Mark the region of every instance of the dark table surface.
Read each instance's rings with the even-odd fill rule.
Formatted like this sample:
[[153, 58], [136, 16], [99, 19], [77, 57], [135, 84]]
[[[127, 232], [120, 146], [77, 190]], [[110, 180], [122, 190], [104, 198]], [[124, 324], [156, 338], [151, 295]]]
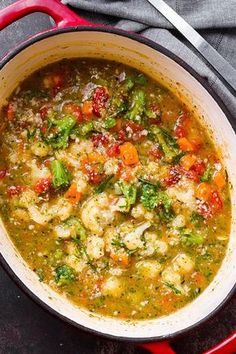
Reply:
[[[73, 354], [77, 353], [82, 354], [140, 354], [145, 352], [132, 344], [126, 344], [104, 339], [99, 337], [90, 335], [71, 326], [52, 316], [36, 304], [19, 289], [4, 271], [0, 266], [0, 354], [49, 354], [58, 353]], [[178, 354], [198, 354], [209, 348], [228, 335], [236, 328], [236, 299], [234, 298], [216, 316], [201, 327], [193, 330], [184, 336], [174, 341], [173, 346]], [[48, 16], [37, 13], [29, 16], [11, 25], [7, 29], [0, 31], [0, 56], [12, 48], [18, 43], [34, 33], [50, 27], [50, 22]], [[0, 9], [15, 1], [13, 0], [0, 0]]]

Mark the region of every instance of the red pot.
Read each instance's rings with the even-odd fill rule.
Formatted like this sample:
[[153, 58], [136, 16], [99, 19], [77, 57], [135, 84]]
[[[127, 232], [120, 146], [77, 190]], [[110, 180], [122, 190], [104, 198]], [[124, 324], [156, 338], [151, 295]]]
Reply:
[[[157, 44], [140, 36], [112, 28], [95, 25], [77, 16], [58, 0], [20, 0], [0, 11], [0, 30], [14, 21], [32, 12], [43, 12], [51, 16], [55, 22], [55, 26], [51, 29], [36, 35], [27, 40], [11, 51], [0, 62], [0, 75], [1, 89], [0, 106], [4, 104], [7, 98], [22, 79], [43, 66], [63, 58], [84, 57], [96, 57], [116, 60], [140, 69], [166, 85], [177, 93], [187, 104], [196, 105], [203, 124], [211, 130], [217, 145], [222, 154], [233, 189], [231, 193], [233, 214], [236, 210], [236, 155], [236, 136], [229, 122], [232, 118], [221, 101], [204, 81], [185, 63], [173, 54]], [[0, 227], [0, 241], [1, 261], [4, 267], [16, 282], [34, 299], [53, 314], [76, 326], [101, 335], [111, 338], [136, 342], [153, 353], [174, 354], [169, 341], [208, 319], [230, 298], [235, 289], [236, 269], [235, 265], [236, 253], [236, 225], [232, 222], [232, 229], [227, 254], [219, 271], [215, 278], [206, 290], [196, 299], [191, 303], [173, 314], [155, 320], [137, 321], [132, 324], [124, 321], [99, 315], [91, 315], [87, 310], [78, 308], [44, 284], [38, 282], [37, 276], [27, 266], [10, 240], [3, 226]], [[219, 353], [223, 354], [236, 352], [236, 332], [216, 347], [204, 353]]]

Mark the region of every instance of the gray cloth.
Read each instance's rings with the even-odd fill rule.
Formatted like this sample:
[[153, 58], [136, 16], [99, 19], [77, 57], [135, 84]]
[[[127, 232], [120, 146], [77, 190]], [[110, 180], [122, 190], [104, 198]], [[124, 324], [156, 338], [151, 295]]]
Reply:
[[[64, 3], [70, 5], [74, 8], [78, 9], [77, 13], [91, 21], [104, 24], [111, 25], [117, 28], [140, 33], [144, 36], [154, 41], [173, 52], [191, 66], [203, 77], [207, 78], [210, 84], [222, 99], [233, 116], [235, 116], [236, 108], [236, 100], [233, 94], [226, 88], [222, 82], [213, 72], [208, 65], [189, 43], [184, 40], [167, 20], [160, 14], [145, 0], [63, 0]], [[236, 0], [165, 0], [168, 4], [202, 35], [218, 52], [236, 68]]]

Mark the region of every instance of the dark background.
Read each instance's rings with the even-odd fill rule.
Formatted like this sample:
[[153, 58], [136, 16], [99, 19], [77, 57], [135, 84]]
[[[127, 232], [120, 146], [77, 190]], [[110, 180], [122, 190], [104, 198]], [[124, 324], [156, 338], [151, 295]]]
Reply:
[[[90, 335], [67, 324], [49, 314], [30, 299], [17, 287], [0, 266], [0, 354], [51, 354], [55, 353], [76, 354], [140, 354], [145, 352], [131, 344], [121, 343]], [[232, 332], [236, 327], [236, 300], [234, 297], [214, 318], [207, 322], [201, 327], [194, 330], [173, 342], [173, 347], [178, 354], [199, 354], [214, 345]], [[36, 13], [25, 18], [11, 25], [7, 29], [0, 31], [0, 57], [7, 51], [13, 48], [21, 41], [33, 34], [50, 27], [50, 22], [48, 16]], [[0, 0], [0, 9], [14, 2], [14, 0]]]

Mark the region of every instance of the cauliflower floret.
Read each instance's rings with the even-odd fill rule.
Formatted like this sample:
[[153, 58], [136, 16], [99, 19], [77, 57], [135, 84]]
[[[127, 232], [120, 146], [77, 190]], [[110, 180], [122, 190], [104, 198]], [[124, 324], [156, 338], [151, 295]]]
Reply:
[[97, 259], [101, 258], [104, 254], [104, 250], [105, 244], [104, 240], [100, 237], [96, 236], [92, 236], [88, 237], [86, 245], [87, 247], [87, 253], [89, 257], [89, 258], [97, 260]]
[[172, 285], [177, 286], [181, 284], [181, 277], [179, 273], [173, 270], [174, 269], [170, 266], [169, 266], [162, 272], [161, 277], [162, 275], [162, 279], [165, 283], [174, 284]]
[[85, 227], [100, 237], [103, 233], [105, 227], [109, 224], [113, 222], [115, 216], [115, 212], [111, 210], [109, 201], [108, 197], [105, 192], [100, 194], [100, 195], [93, 197], [88, 200], [82, 205], [81, 212], [81, 219]]
[[180, 182], [173, 187], [167, 189], [167, 193], [169, 197], [175, 199], [183, 204], [184, 204], [185, 207], [189, 209], [194, 210], [196, 209], [196, 200], [194, 194], [194, 186], [193, 182], [190, 181], [185, 178], [182, 178]]
[[154, 216], [155, 215], [151, 212], [148, 212], [143, 206], [142, 204], [138, 204], [132, 208], [131, 213], [132, 217], [134, 217], [136, 219], [141, 219], [152, 220]]
[[48, 145], [47, 145], [43, 142], [38, 141], [38, 142], [33, 143], [31, 146], [31, 150], [33, 154], [40, 157], [44, 157], [48, 155], [50, 151], [50, 149]]
[[154, 260], [144, 260], [136, 263], [136, 265], [135, 265], [137, 269], [139, 274], [146, 278], [155, 278], [160, 274], [162, 267], [160, 263]]
[[90, 154], [94, 149], [92, 141], [86, 140], [82, 140], [82, 141], [78, 143], [74, 143], [70, 145], [69, 150], [69, 151], [73, 156], [77, 157], [83, 154]]
[[173, 263], [173, 269], [181, 274], [183, 274], [188, 273], [192, 271], [194, 267], [194, 263], [190, 257], [184, 253], [180, 253], [174, 258]]
[[31, 177], [32, 183], [34, 183], [38, 180], [42, 178], [48, 178], [51, 174], [49, 168], [45, 167], [47, 166], [43, 166], [40, 168], [38, 167], [36, 163], [36, 160], [33, 160], [29, 162], [28, 165], [31, 169]]
[[21, 195], [19, 200], [19, 204], [18, 205], [23, 208], [27, 208], [29, 205], [38, 203], [38, 197], [36, 193], [32, 190], [28, 189], [24, 191], [23, 191]]
[[140, 252], [141, 255], [147, 257], [145, 256], [150, 256], [156, 252], [160, 254], [164, 254], [167, 252], [168, 246], [166, 242], [158, 239], [158, 235], [154, 232], [150, 232], [148, 231], [144, 233], [145, 245], [145, 249]]
[[180, 215], [176, 216], [172, 222], [172, 226], [176, 228], [184, 227], [186, 222], [185, 219], [184, 215], [178, 214]]
[[112, 159], [108, 159], [104, 164], [104, 169], [106, 174], [108, 175], [112, 175], [117, 173], [119, 166], [118, 164], [118, 160], [115, 158], [110, 158]]
[[55, 204], [50, 207], [49, 208], [48, 203], [46, 203], [42, 204], [41, 208], [36, 207], [38, 206], [33, 205], [29, 205], [28, 208], [30, 214], [32, 219], [37, 223], [43, 225], [47, 223], [51, 220], [56, 217], [58, 217], [63, 221], [67, 219], [70, 215], [72, 211], [72, 206], [68, 201], [63, 198], [61, 198]]
[[70, 229], [65, 227], [62, 225], [56, 225], [54, 229], [55, 234], [58, 238], [63, 239], [69, 239], [71, 236], [71, 231]]
[[67, 264], [73, 268], [76, 272], [81, 273], [87, 265], [85, 260], [80, 259], [74, 255], [68, 255], [65, 259], [66, 264]]
[[123, 241], [128, 249], [131, 250], [133, 250], [137, 248], [143, 248], [144, 246], [144, 244], [142, 240], [141, 239], [143, 232], [151, 226], [151, 224], [150, 222], [146, 222], [134, 227], [133, 225], [133, 230], [127, 233], [123, 236]]
[[115, 297], [120, 297], [121, 293], [122, 295], [123, 288], [120, 279], [114, 276], [110, 276], [112, 277], [107, 278], [103, 284], [102, 287], [101, 291], [103, 295], [109, 295]]
[[30, 220], [29, 214], [28, 213], [25, 209], [17, 208], [18, 209], [14, 209], [12, 213], [12, 217], [17, 219], [21, 221], [26, 221], [26, 222]]

